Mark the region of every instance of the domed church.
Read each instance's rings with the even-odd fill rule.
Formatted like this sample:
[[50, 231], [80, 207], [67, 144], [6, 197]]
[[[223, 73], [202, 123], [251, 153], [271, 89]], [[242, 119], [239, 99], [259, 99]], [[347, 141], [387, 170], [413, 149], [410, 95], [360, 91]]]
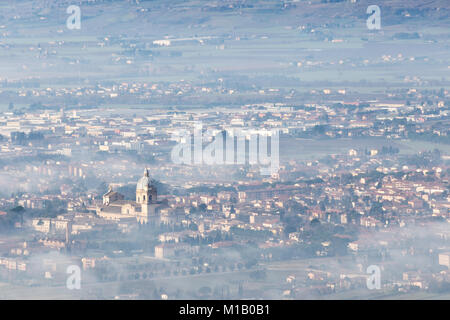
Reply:
[[163, 207], [165, 207], [165, 202], [157, 200], [157, 190], [149, 176], [148, 170], [146, 169], [143, 176], [139, 180], [136, 187], [136, 201], [125, 200], [123, 195], [114, 191], [110, 187], [107, 193], [103, 195], [103, 205], [99, 206], [96, 211], [98, 216], [107, 219], [114, 220], [118, 220], [135, 217], [140, 224], [152, 222], [157, 222], [159, 219], [158, 211]]

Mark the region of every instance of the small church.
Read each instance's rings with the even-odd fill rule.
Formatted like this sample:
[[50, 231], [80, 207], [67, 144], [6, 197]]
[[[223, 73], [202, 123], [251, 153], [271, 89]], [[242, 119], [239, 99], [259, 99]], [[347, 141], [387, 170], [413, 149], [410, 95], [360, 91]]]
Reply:
[[143, 177], [139, 179], [136, 188], [136, 201], [125, 200], [123, 195], [115, 191], [110, 187], [107, 193], [103, 195], [103, 204], [97, 207], [96, 213], [100, 217], [111, 220], [118, 220], [130, 218], [136, 218], [139, 223], [144, 224], [158, 222], [159, 218], [159, 211], [166, 206], [166, 202], [157, 200], [157, 189], [150, 178], [148, 170], [146, 169]]

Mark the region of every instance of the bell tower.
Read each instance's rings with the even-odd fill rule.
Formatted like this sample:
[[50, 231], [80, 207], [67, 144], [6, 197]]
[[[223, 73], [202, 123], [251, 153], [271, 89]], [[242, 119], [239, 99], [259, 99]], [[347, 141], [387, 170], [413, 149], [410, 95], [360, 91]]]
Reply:
[[155, 203], [157, 200], [157, 190], [156, 186], [153, 185], [153, 183], [151, 183], [149, 189], [149, 203]]
[[141, 215], [145, 217], [154, 214], [154, 206], [151, 204], [155, 204], [157, 200], [157, 188], [153, 185], [149, 176], [149, 173], [147, 169], [145, 169], [143, 177], [138, 181], [136, 189], [136, 203], [141, 204]]
[[148, 204], [150, 200], [149, 201], [150, 191], [150, 180], [148, 170], [146, 169], [144, 173], [144, 176], [140, 179], [139, 180], [136, 187], [136, 202], [139, 204]]

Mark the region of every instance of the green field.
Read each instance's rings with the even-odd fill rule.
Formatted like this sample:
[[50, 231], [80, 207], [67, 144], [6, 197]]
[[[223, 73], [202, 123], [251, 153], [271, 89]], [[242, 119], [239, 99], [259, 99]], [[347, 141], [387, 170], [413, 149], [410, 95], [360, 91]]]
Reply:
[[350, 149], [366, 149], [381, 149], [383, 146], [388, 147], [392, 146], [400, 149], [400, 154], [414, 154], [425, 151], [431, 151], [435, 149], [440, 150], [443, 155], [450, 155], [450, 145], [433, 143], [422, 141], [400, 140], [391, 140], [383, 138], [369, 138], [339, 139], [320, 140], [310, 139], [281, 139], [280, 144], [280, 150], [283, 150], [280, 156], [281, 161], [287, 161], [291, 159], [304, 160], [309, 160], [318, 159], [335, 154], [347, 154]]

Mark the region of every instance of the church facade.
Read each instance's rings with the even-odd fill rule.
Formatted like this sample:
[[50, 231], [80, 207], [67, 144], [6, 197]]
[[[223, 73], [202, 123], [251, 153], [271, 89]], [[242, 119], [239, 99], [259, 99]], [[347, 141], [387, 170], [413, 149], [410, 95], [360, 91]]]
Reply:
[[159, 211], [166, 206], [164, 202], [157, 199], [157, 189], [150, 178], [148, 170], [146, 169], [143, 177], [139, 179], [136, 188], [136, 201], [125, 200], [123, 195], [109, 188], [108, 192], [103, 195], [103, 204], [97, 207], [96, 212], [98, 216], [106, 219], [119, 221], [123, 219], [135, 218], [140, 224], [154, 223], [159, 221]]

